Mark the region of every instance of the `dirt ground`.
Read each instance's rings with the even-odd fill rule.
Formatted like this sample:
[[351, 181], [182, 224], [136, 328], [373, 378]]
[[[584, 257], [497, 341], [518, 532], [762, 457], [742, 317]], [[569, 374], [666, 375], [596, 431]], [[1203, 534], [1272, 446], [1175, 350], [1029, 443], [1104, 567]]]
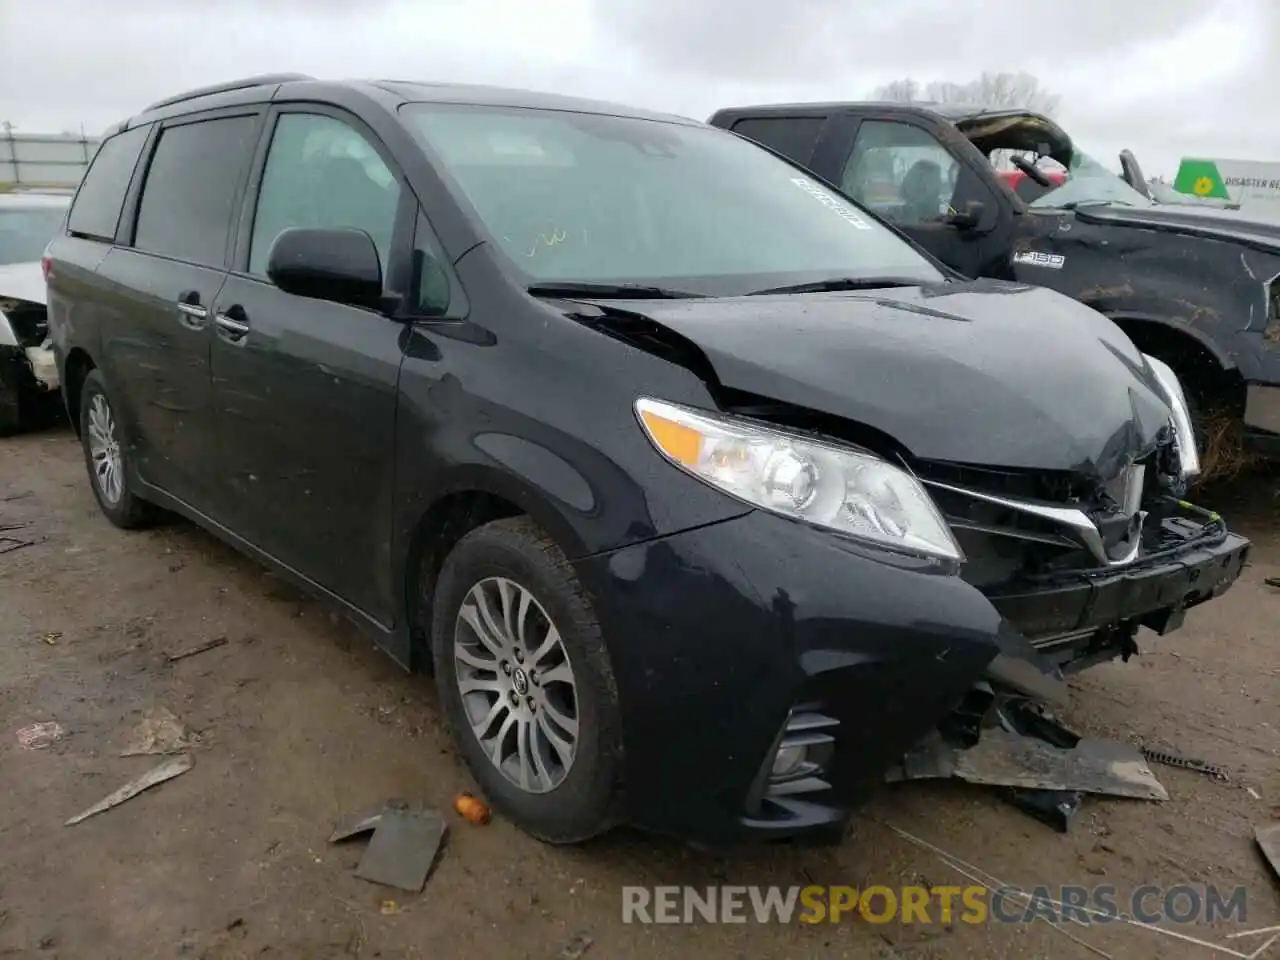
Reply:
[[[1262, 946], [1268, 935], [1229, 940], [1231, 932], [1280, 925], [1280, 890], [1253, 843], [1253, 827], [1280, 819], [1280, 590], [1263, 583], [1280, 572], [1280, 507], [1276, 477], [1244, 480], [1217, 492], [1213, 504], [1256, 543], [1253, 563], [1223, 600], [1191, 613], [1183, 630], [1165, 638], [1145, 635], [1143, 657], [1097, 669], [1075, 683], [1070, 721], [1085, 732], [1173, 750], [1226, 765], [1230, 783], [1167, 767], [1153, 767], [1171, 795], [1165, 804], [1088, 798], [1069, 835], [1057, 834], [975, 786], [915, 783], [888, 788], [858, 818], [844, 844], [833, 848], [759, 847], [720, 857], [626, 831], [578, 849], [544, 847], [501, 820], [475, 827], [451, 813], [452, 797], [471, 786], [439, 722], [434, 692], [426, 678], [406, 676], [357, 632], [188, 523], [132, 534], [113, 529], [97, 512], [71, 430], [59, 427], [0, 442], [0, 536], [33, 542], [0, 557], [0, 956], [146, 960], [150, 958], [574, 958], [588, 937], [587, 960], [843, 957], [1230, 957], [1130, 925], [1053, 928], [1047, 924], [876, 924], [847, 918], [839, 924], [622, 924], [623, 885], [711, 884], [967, 884], [955, 867], [894, 831], [895, 826], [1012, 885], [1111, 884], [1123, 899], [1140, 884], [1246, 886], [1247, 920], [1168, 928], [1246, 955]], [[393, 797], [425, 802], [446, 811], [450, 834], [423, 895], [401, 895], [352, 876], [364, 844], [329, 846], [326, 839], [337, 817]], [[119, 756], [138, 720], [156, 706], [170, 709], [197, 737], [192, 771], [74, 827], [62, 822], [159, 762], [158, 758]], [[57, 722], [66, 734], [44, 749], [24, 749], [16, 731], [40, 722]], [[174, 664], [166, 656], [220, 636], [227, 644]]]

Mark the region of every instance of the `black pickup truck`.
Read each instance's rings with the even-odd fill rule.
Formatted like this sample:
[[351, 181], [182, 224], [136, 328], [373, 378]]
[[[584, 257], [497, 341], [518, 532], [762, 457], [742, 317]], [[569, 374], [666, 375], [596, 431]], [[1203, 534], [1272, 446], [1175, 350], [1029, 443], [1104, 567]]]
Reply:
[[[1119, 325], [1142, 351], [1162, 359], [1177, 372], [1202, 425], [1225, 422], [1254, 451], [1269, 458], [1280, 458], [1280, 224], [1253, 222], [1234, 212], [1157, 203], [1075, 147], [1067, 133], [1050, 118], [1032, 112], [956, 105], [868, 103], [770, 105], [719, 110], [708, 122], [756, 141], [809, 170], [901, 230], [938, 259], [966, 276], [1012, 279], [1055, 289], [1095, 308]], [[1030, 204], [1016, 194], [992, 163], [995, 151], [1012, 152], [1014, 165], [1044, 189]], [[1068, 177], [1058, 185], [1027, 156], [1052, 158], [1066, 168]]]

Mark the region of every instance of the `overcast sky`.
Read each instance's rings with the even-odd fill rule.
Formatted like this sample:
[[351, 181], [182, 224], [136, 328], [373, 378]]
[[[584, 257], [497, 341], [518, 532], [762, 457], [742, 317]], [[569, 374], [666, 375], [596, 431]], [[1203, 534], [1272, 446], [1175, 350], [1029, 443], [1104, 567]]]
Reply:
[[1130, 4], [1099, 0], [898, 0], [896, 4], [851, 0], [555, 0], [536, 3], [513, 0], [101, 0], [0, 0], [0, 117], [31, 133], [86, 128], [92, 135], [151, 101], [194, 86], [258, 72], [296, 70], [322, 77], [371, 77], [483, 82], [573, 93], [661, 109], [703, 119], [720, 106], [784, 100], [858, 99], [885, 81], [907, 76], [963, 82], [984, 71], [1028, 71], [1063, 98], [1059, 117], [1080, 146], [1112, 166], [1121, 147], [1133, 148], [1148, 174], [1172, 175], [1183, 154], [1280, 160], [1280, 125], [1274, 91], [1280, 90], [1280, 4], [1275, 0], [1167, 0]]

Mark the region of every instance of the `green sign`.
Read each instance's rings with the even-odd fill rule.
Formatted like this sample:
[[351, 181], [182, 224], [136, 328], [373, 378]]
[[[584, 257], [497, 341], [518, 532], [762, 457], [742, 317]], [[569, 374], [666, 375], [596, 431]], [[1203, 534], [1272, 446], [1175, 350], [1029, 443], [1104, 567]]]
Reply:
[[1231, 199], [1215, 162], [1211, 160], [1184, 159], [1181, 163], [1173, 187], [1179, 192], [1196, 196], [1223, 199]]

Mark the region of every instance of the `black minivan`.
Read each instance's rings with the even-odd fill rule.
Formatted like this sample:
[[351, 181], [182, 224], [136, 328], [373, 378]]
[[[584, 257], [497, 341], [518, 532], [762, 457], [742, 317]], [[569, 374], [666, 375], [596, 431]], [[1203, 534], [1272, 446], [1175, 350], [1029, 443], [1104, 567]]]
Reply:
[[327, 82], [275, 74], [191, 92], [151, 106], [106, 137], [45, 260], [50, 326], [65, 393], [101, 510], [121, 528], [177, 512], [343, 607], [405, 667], [431, 670], [462, 755], [494, 805], [531, 834], [556, 843], [586, 839], [621, 821], [709, 842], [839, 831], [854, 805], [976, 688], [1056, 702], [1072, 669], [1133, 652], [1140, 627], [1164, 632], [1237, 579], [1249, 547], [1214, 514], [1180, 499], [1198, 461], [1179, 381], [1098, 313], [1058, 293], [1019, 284], [961, 280], [881, 221], [759, 145], [691, 120], [574, 99], [488, 88], [397, 82]]

